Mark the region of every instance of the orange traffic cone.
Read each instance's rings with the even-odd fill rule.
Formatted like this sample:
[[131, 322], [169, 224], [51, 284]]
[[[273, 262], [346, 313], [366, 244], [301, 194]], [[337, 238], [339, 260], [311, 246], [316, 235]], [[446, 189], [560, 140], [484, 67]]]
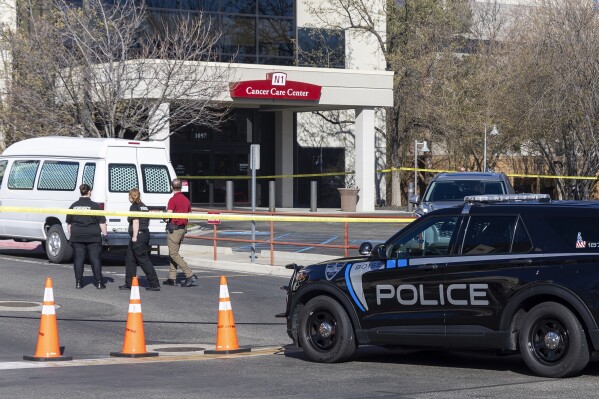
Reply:
[[38, 340], [35, 354], [32, 356], [24, 355], [23, 360], [40, 361], [61, 361], [72, 360], [71, 356], [62, 356], [60, 350], [57, 324], [54, 299], [53, 292], [52, 279], [47, 276], [45, 287], [40, 326], [38, 336]]
[[110, 353], [110, 356], [117, 357], [129, 357], [133, 358], [138, 357], [145, 357], [158, 356], [158, 352], [146, 352], [145, 338], [138, 281], [137, 277], [133, 277], [132, 281], [129, 307], [123, 348], [121, 352], [114, 352]]
[[228, 288], [225, 276], [221, 276], [220, 281], [219, 310], [218, 317], [217, 332], [216, 349], [203, 351], [207, 354], [229, 354], [252, 351], [250, 348], [240, 348], [238, 344], [236, 329], [232, 308], [229, 296]]

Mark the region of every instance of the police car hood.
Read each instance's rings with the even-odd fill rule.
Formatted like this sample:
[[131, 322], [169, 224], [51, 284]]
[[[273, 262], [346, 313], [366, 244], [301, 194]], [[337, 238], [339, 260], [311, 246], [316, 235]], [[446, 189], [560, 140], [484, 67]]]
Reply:
[[463, 200], [459, 201], [448, 201], [428, 202], [424, 202], [420, 204], [416, 211], [417, 214], [422, 215], [429, 213], [436, 210], [448, 208], [457, 206], [465, 204]]

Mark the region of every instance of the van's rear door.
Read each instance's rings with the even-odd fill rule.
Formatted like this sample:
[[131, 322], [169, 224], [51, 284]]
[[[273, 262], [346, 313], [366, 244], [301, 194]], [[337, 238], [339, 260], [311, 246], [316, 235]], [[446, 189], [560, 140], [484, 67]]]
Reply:
[[[139, 170], [137, 164], [137, 147], [127, 147], [111, 146], [107, 148], [106, 161], [107, 169], [105, 210], [109, 212], [127, 212], [131, 205], [128, 198], [128, 191], [132, 188], [139, 187], [140, 181]], [[128, 230], [128, 225], [127, 218], [123, 216], [107, 216], [107, 226], [109, 231], [117, 233], [126, 233]]]
[[[167, 156], [166, 149], [162, 148], [143, 148], [137, 148], [137, 160], [140, 168], [142, 201], [146, 204], [151, 211], [156, 211], [161, 212], [165, 211], [168, 201], [172, 195], [170, 183], [175, 176], [174, 172]], [[165, 232], [165, 222], [161, 219], [151, 219], [150, 224], [150, 232]]]

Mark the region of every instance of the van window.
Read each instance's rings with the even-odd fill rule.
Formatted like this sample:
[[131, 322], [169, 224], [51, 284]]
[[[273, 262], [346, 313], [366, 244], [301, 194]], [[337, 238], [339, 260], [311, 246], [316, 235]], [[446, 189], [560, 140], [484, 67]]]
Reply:
[[35, 179], [37, 172], [39, 161], [35, 160], [19, 160], [13, 162], [9, 176], [8, 183], [8, 189], [33, 189]]
[[149, 193], [171, 193], [170, 182], [170, 178], [168, 170], [166, 166], [162, 165], [141, 165], [144, 189], [144, 192]]
[[82, 180], [82, 184], [87, 184], [93, 189], [94, 180], [95, 176], [95, 171], [96, 167], [95, 163], [86, 163], [84, 166]]
[[37, 186], [38, 190], [67, 191], [73, 191], [76, 187], [79, 164], [78, 162], [50, 161], [45, 161], [42, 166]]
[[133, 188], [139, 188], [137, 172], [135, 164], [109, 164], [109, 192], [127, 192]]
[[6, 167], [8, 162], [7, 160], [3, 160], [1, 161], [0, 162], [0, 186], [2, 183], [5, 172]]

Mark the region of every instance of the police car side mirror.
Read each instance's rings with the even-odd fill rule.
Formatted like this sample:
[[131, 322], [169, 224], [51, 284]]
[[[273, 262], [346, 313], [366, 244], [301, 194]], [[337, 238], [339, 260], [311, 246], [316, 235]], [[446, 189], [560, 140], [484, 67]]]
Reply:
[[372, 249], [371, 254], [377, 259], [383, 260], [387, 259], [387, 246], [384, 244], [378, 244]]
[[368, 256], [372, 253], [373, 246], [372, 245], [370, 242], [364, 242], [360, 245], [359, 250], [359, 252], [361, 255]]
[[420, 201], [420, 195], [410, 195], [408, 199], [409, 203], [413, 204], [418, 205]]

